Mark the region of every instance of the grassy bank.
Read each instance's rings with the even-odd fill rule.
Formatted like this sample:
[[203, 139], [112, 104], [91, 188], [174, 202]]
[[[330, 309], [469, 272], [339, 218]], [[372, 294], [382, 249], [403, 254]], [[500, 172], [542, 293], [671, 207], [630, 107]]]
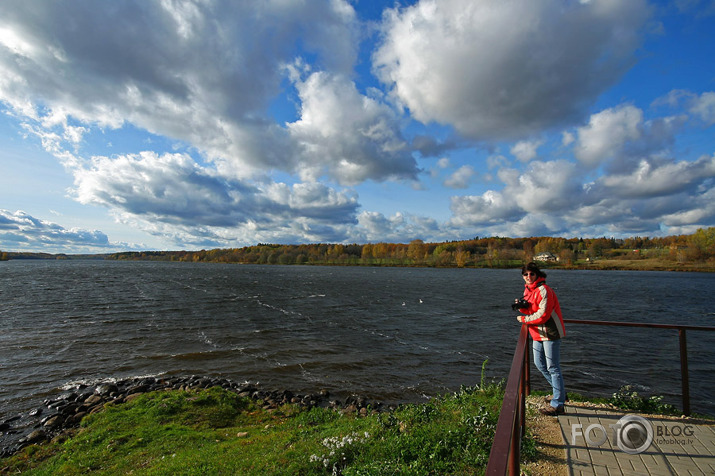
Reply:
[[217, 387], [193, 391], [163, 391], [148, 393], [122, 405], [108, 405], [104, 411], [84, 418], [80, 428], [51, 442], [26, 448], [21, 452], [1, 462], [3, 473], [46, 474], [225, 474], [300, 474], [307, 475], [338, 474], [352, 475], [401, 474], [481, 474], [486, 466], [503, 393], [498, 385], [481, 388], [469, 388], [419, 404], [403, 405], [390, 412], [369, 412], [365, 416], [321, 408], [304, 409], [289, 404], [273, 410], [261, 408], [255, 401]]
[[545, 268], [549, 267], [567, 269], [619, 270], [652, 271], [676, 271], [699, 272], [715, 272], [715, 262], [711, 260], [707, 261], [680, 262], [659, 258], [652, 258], [630, 259], [625, 258], [609, 259], [605, 258], [591, 261], [579, 260], [570, 265], [561, 265], [557, 264], [544, 266]]

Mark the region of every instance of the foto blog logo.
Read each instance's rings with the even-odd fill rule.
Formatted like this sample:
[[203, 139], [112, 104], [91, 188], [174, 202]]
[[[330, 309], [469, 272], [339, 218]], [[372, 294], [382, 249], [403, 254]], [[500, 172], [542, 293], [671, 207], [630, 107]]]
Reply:
[[[654, 437], [653, 427], [649, 421], [642, 417], [635, 415], [625, 415], [617, 423], [608, 425], [612, 431], [611, 442], [615, 444], [620, 450], [629, 454], [639, 454], [645, 451], [650, 447]], [[603, 425], [595, 423], [586, 427], [584, 432], [582, 424], [572, 424], [571, 446], [576, 446], [576, 437], [580, 436], [584, 438], [588, 446], [599, 447], [608, 441], [609, 433]]]
[[[693, 425], [682, 425], [676, 424], [672, 425], [660, 424], [654, 427], [649, 420], [637, 415], [625, 415], [615, 424], [608, 425], [611, 430], [611, 444], [617, 446], [620, 450], [629, 454], [640, 454], [647, 450], [654, 441], [659, 445], [677, 444], [682, 445], [693, 444], [694, 429]], [[582, 424], [572, 424], [571, 445], [576, 446], [577, 437], [583, 438], [588, 446], [595, 447], [600, 447], [609, 440], [609, 433], [603, 425], [597, 423], [586, 426], [585, 430]]]

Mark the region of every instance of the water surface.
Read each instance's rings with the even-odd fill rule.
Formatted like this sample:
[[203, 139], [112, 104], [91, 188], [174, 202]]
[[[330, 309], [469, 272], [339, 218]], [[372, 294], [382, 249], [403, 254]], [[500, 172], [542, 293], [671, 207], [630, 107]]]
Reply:
[[[480, 382], [482, 363], [487, 360], [487, 377], [501, 379], [507, 376], [520, 327], [509, 304], [522, 293], [523, 283], [518, 270], [273, 266], [153, 262], [67, 261], [13, 261], [0, 263], [0, 419], [32, 407], [42, 397], [74, 383], [147, 375], [208, 375], [261, 384], [267, 390], [284, 389], [306, 393], [324, 389], [339, 397], [355, 393], [386, 403], [416, 401]], [[707, 297], [715, 287], [715, 275], [694, 273], [552, 270], [547, 281], [557, 292], [566, 318], [701, 325], [712, 326], [714, 314]], [[677, 331], [567, 325], [567, 337], [562, 348], [567, 391], [607, 396], [626, 384], [632, 384], [645, 395], [664, 395], [668, 402], [681, 406]], [[715, 414], [714, 362], [715, 332], [688, 332], [692, 410]], [[535, 372], [532, 379], [537, 388], [546, 389]]]

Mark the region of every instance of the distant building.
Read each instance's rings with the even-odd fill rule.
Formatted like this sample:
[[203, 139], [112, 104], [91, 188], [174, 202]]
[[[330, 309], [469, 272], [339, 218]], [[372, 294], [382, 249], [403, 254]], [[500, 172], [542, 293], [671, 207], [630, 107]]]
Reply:
[[535, 256], [534, 258], [536, 261], [553, 262], [559, 261], [559, 259], [557, 256], [550, 252], [544, 252]]

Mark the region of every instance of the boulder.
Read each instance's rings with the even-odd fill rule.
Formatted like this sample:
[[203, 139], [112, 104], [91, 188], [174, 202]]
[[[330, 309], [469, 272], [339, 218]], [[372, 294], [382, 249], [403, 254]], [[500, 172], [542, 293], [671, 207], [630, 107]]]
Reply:
[[53, 428], [58, 428], [63, 424], [65, 419], [62, 415], [58, 414], [50, 417], [45, 420], [43, 424], [44, 427]]
[[95, 394], [102, 396], [110, 395], [119, 391], [118, 387], [114, 384], [108, 383], [104, 383], [99, 385], [95, 389]]
[[29, 434], [20, 440], [21, 443], [26, 444], [32, 444], [44, 441], [48, 438], [46, 432], [41, 429], [33, 431]]
[[103, 401], [101, 396], [94, 394], [90, 396], [83, 402], [87, 405], [94, 405]]

